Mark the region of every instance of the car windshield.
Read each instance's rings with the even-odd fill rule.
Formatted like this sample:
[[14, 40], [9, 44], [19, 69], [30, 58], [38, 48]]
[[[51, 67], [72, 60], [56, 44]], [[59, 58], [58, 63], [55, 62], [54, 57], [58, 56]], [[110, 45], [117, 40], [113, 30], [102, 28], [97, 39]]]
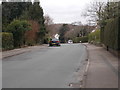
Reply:
[[69, 40], [69, 42], [72, 42], [72, 40]]
[[54, 39], [51, 40], [53, 41], [59, 41], [59, 40], [54, 38]]

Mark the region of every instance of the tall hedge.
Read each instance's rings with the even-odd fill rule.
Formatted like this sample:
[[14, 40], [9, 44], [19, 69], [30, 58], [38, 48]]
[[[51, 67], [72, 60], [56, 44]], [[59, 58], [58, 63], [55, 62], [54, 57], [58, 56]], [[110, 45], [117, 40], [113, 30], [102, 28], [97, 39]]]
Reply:
[[118, 42], [120, 42], [120, 36], [118, 35], [119, 31], [119, 27], [118, 29], [120, 20], [119, 18], [114, 18], [116, 19], [110, 19], [108, 20], [104, 30], [104, 44], [109, 48], [115, 49], [116, 50], [120, 49], [120, 45], [119, 47]]
[[[120, 17], [117, 19], [119, 19], [118, 26], [118, 50], [120, 50]], [[120, 4], [120, 3], [119, 2], [119, 4]], [[120, 12], [119, 11], [119, 13], [120, 13]]]
[[7, 50], [15, 48], [13, 46], [13, 40], [14, 42], [13, 38], [13, 34], [12, 33], [2, 32], [1, 34], [0, 32], [0, 37], [2, 37], [2, 44], [1, 42], [2, 45], [0, 45], [1, 46], [2, 46], [2, 51], [3, 50]]

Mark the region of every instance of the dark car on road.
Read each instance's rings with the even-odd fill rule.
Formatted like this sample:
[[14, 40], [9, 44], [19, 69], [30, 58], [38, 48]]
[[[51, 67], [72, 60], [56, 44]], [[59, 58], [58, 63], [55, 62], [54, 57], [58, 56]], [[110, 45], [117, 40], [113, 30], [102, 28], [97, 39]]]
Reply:
[[60, 46], [60, 42], [59, 39], [53, 38], [55, 39], [51, 39], [49, 42], [49, 46]]

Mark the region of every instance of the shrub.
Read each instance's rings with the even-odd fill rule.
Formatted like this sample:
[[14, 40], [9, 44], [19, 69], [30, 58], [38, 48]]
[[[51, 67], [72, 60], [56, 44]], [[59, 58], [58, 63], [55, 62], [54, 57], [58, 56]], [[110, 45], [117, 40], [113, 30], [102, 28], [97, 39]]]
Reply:
[[0, 34], [0, 38], [2, 35], [2, 43], [1, 47], [2, 45], [2, 50], [7, 50], [15, 48], [13, 46], [13, 40], [14, 42], [13, 38], [13, 34], [11, 33], [3, 32], [1, 33]]
[[96, 43], [94, 44], [100, 43], [100, 30], [96, 30], [95, 32], [91, 32], [88, 36], [88, 41], [91, 43]]
[[14, 43], [14, 47], [19, 47], [23, 45], [24, 43], [24, 37], [25, 31], [27, 31], [31, 29], [30, 26], [27, 21], [23, 20], [15, 20], [11, 22], [7, 27], [7, 32], [9, 32], [13, 34]]
[[28, 40], [24, 43], [29, 46], [33, 46], [37, 43], [33, 40]]
[[83, 43], [88, 42], [88, 36], [83, 36], [85, 37], [80, 37], [79, 40], [80, 41]]
[[88, 42], [88, 36], [83, 36], [85, 37], [77, 37], [73, 39], [73, 42], [76, 43], [80, 43], [80, 41], [83, 43]]

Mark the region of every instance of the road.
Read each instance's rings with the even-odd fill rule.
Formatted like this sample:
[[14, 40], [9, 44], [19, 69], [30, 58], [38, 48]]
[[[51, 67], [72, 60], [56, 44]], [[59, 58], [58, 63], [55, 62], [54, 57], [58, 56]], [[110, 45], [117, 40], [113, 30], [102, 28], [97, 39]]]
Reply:
[[59, 47], [48, 47], [41, 49], [35, 49], [29, 52], [28, 52], [18, 55], [11, 57], [10, 57], [3, 59], [2, 66], [2, 84], [3, 88], [68, 88], [69, 83], [73, 80], [74, 76], [74, 73], [78, 67], [82, 66], [82, 62], [85, 60], [86, 56], [86, 51], [85, 46], [84, 46], [81, 44], [64, 44]]

